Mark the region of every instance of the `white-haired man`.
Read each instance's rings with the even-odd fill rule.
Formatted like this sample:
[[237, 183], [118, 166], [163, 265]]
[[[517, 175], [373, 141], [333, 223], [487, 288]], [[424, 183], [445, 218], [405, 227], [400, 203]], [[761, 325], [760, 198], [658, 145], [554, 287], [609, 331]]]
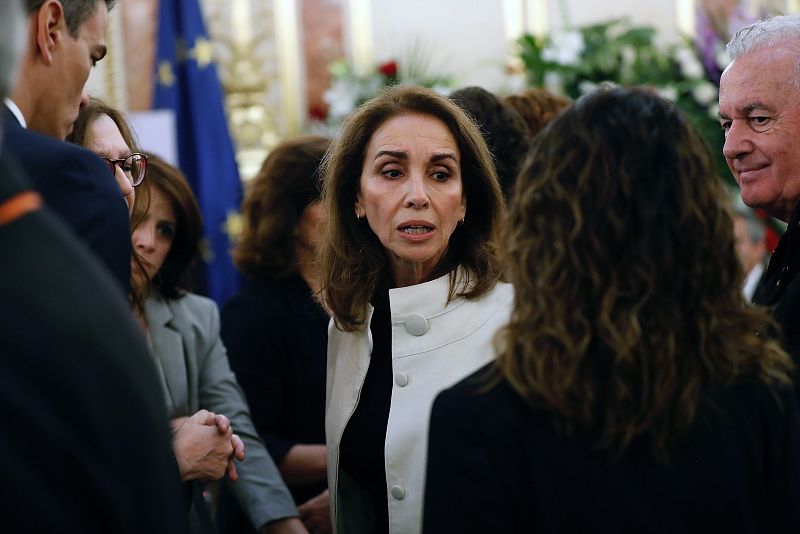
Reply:
[[788, 223], [788, 227], [772, 257], [766, 274], [764, 287], [757, 297], [756, 304], [770, 306], [779, 325], [784, 346], [792, 355], [796, 363], [800, 363], [800, 278], [796, 276], [800, 267], [800, 146], [800, 14], [775, 17], [754, 23], [736, 33], [728, 45], [728, 51], [733, 61], [723, 73], [720, 88], [719, 113], [721, 125], [725, 133], [724, 155], [738, 185], [745, 204], [763, 209], [772, 216]]

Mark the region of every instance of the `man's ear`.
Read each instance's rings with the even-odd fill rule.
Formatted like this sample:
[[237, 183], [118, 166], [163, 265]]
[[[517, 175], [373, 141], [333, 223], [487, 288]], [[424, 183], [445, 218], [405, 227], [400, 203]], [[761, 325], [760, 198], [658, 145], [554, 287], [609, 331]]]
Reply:
[[43, 63], [47, 66], [51, 66], [53, 62], [53, 52], [60, 45], [67, 32], [67, 27], [61, 3], [55, 0], [47, 0], [38, 10], [37, 12], [31, 15], [35, 40], [36, 51], [36, 55], [42, 58]]

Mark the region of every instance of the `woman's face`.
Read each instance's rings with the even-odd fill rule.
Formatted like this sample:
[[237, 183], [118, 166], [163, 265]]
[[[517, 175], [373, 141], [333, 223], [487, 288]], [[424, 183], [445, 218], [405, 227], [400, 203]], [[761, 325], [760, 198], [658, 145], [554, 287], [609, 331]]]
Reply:
[[[132, 151], [123, 138], [115, 122], [108, 115], [102, 115], [92, 121], [87, 129], [86, 146], [100, 157], [116, 160], [126, 158]], [[135, 196], [135, 190], [119, 165], [114, 165], [112, 172], [126, 202], [130, 213], [133, 208]]]
[[459, 148], [453, 136], [445, 124], [435, 117], [421, 114], [406, 114], [389, 119], [374, 132], [366, 148], [355, 208], [357, 216], [364, 217], [384, 247], [393, 273], [395, 284], [400, 287], [427, 281], [447, 250], [450, 237], [466, 213], [466, 200], [463, 194]]
[[144, 262], [148, 281], [151, 281], [160, 269], [171, 248], [176, 231], [176, 216], [171, 203], [162, 190], [153, 186], [150, 191], [150, 206], [141, 223], [132, 233], [132, 242], [135, 250]]

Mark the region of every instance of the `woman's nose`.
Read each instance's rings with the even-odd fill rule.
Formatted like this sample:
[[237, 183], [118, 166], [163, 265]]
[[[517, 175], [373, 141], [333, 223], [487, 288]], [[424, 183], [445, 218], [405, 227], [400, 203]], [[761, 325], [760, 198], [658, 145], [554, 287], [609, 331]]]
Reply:
[[406, 207], [420, 209], [429, 207], [429, 199], [425, 177], [420, 173], [413, 173], [408, 181], [408, 190], [405, 205]]
[[136, 229], [133, 233], [133, 245], [139, 250], [148, 251], [154, 249], [155, 237], [155, 233], [150, 224], [145, 223], [141, 227]]

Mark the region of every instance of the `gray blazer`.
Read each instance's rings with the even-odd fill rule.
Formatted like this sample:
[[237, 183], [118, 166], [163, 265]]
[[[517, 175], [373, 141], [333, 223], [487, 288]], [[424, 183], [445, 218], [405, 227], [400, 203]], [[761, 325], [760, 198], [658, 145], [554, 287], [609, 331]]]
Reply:
[[237, 464], [239, 480], [230, 486], [253, 524], [258, 528], [268, 522], [297, 515], [295, 504], [278, 471], [252, 424], [248, 406], [229, 364], [225, 348], [221, 342], [219, 314], [215, 303], [209, 299], [190, 293], [178, 299], [165, 299], [154, 293], [145, 304], [145, 314], [149, 327], [153, 351], [160, 368], [170, 418], [191, 415], [201, 408], [229, 417], [235, 433], [243, 440], [246, 447], [245, 461]]

